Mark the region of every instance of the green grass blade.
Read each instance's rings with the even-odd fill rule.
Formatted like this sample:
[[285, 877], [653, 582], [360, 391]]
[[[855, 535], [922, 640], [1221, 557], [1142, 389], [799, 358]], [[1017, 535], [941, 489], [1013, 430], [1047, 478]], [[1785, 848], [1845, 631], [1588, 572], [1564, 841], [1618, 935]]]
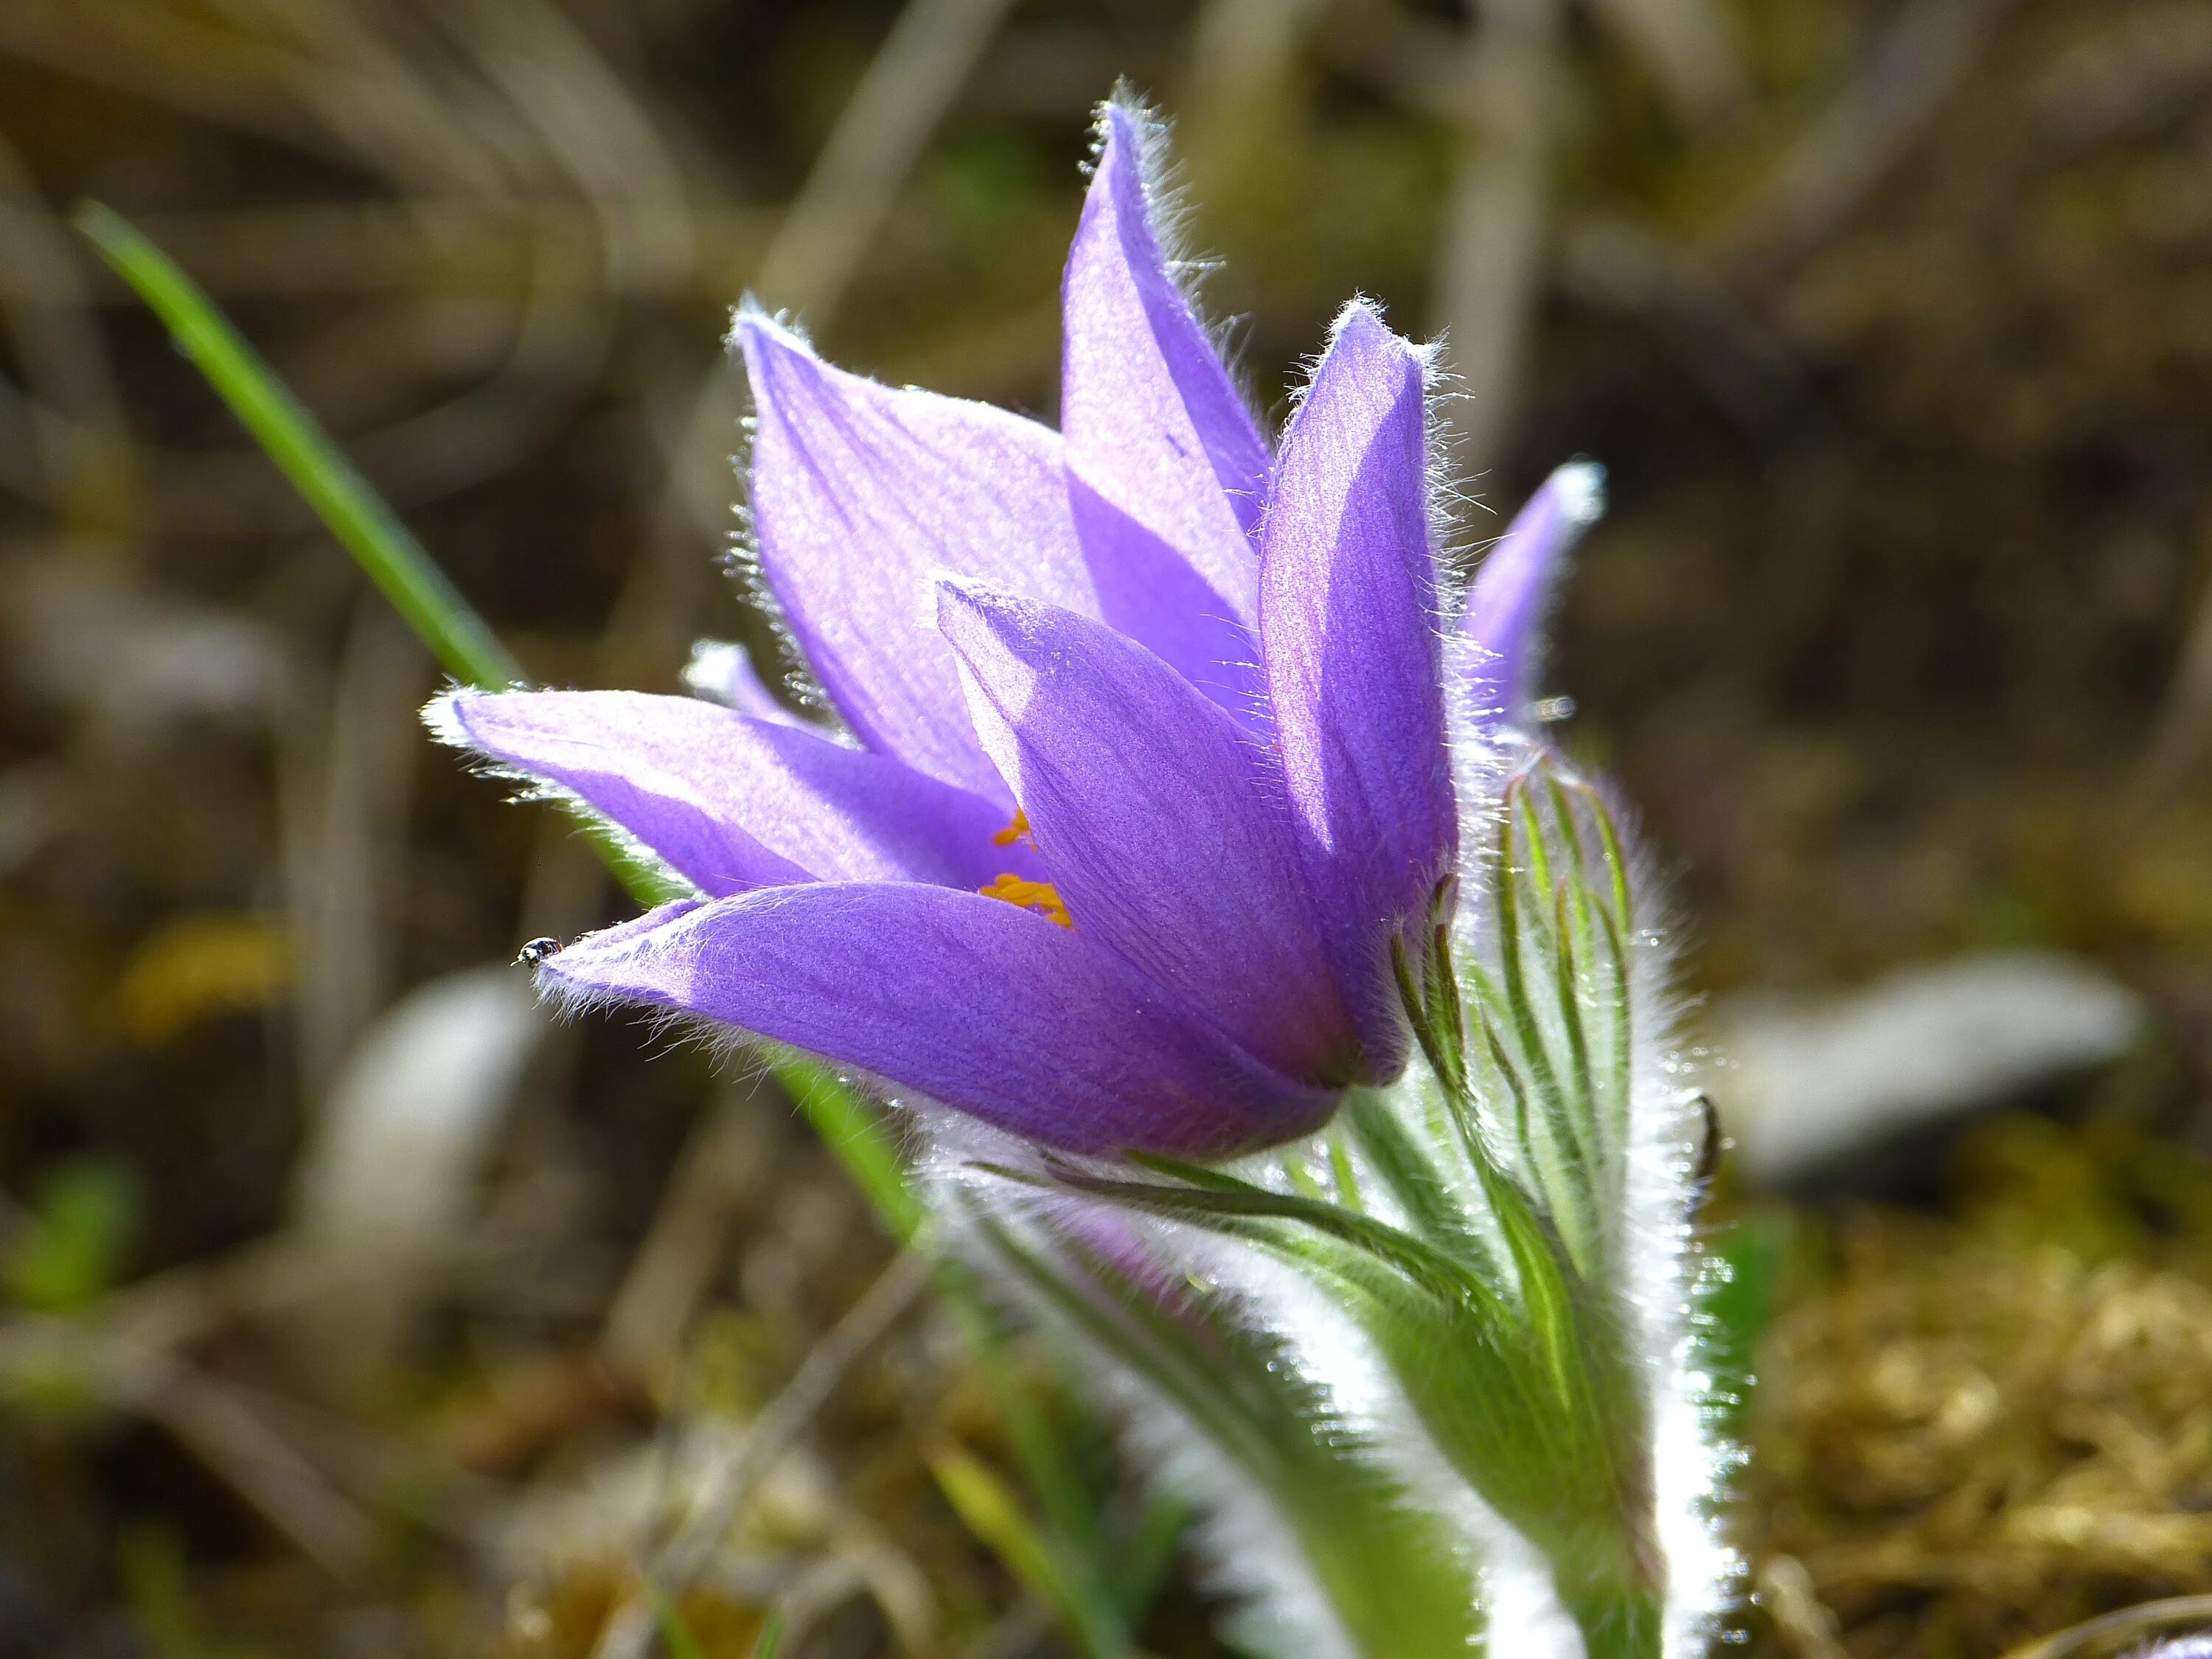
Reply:
[[1052, 1604], [1090, 1659], [1123, 1659], [1131, 1648], [1124, 1596], [1116, 1591], [1119, 1562], [1111, 1540], [1104, 1499], [1090, 1484], [1066, 1441], [1054, 1432], [1042, 1392], [1021, 1370], [1001, 1321], [963, 1261], [949, 1257], [938, 1262], [937, 1289], [958, 1323], [1004, 1422], [1011, 1446], [1042, 1511], [1057, 1587]]
[[648, 1580], [645, 1588], [657, 1629], [671, 1659], [706, 1659], [702, 1648], [683, 1619], [680, 1611], [659, 1584]]
[[155, 244], [110, 209], [90, 202], [79, 207], [73, 220], [112, 268], [163, 321], [179, 344], [279, 468], [453, 675], [475, 684], [500, 689], [525, 680], [521, 666], [382, 501], [204, 294]]
[[1066, 1583], [1053, 1549], [1026, 1516], [1013, 1494], [996, 1475], [968, 1452], [948, 1448], [927, 1457], [928, 1467], [939, 1491], [969, 1530], [987, 1545], [1020, 1581], [1058, 1611], [1064, 1623], [1080, 1627], [1085, 1609], [1077, 1593]]

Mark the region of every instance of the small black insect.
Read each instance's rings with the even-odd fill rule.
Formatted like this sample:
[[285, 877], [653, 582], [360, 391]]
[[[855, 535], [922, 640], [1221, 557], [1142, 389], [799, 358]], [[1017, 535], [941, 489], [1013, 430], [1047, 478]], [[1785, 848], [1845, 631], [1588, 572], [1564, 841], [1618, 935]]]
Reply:
[[1710, 1094], [1700, 1091], [1695, 1097], [1692, 1103], [1700, 1115], [1700, 1139], [1696, 1164], [1692, 1177], [1693, 1183], [1700, 1188], [1708, 1186], [1717, 1172], [1726, 1144], [1717, 1107]]
[[1710, 1194], [1723, 1152], [1729, 1145], [1717, 1105], [1709, 1094], [1699, 1091], [1690, 1103], [1699, 1119], [1694, 1166], [1690, 1173], [1688, 1214], [1694, 1220]]
[[542, 937], [529, 940], [521, 946], [514, 960], [515, 965], [530, 966], [533, 967], [541, 963], [562, 948], [560, 941], [551, 937]]

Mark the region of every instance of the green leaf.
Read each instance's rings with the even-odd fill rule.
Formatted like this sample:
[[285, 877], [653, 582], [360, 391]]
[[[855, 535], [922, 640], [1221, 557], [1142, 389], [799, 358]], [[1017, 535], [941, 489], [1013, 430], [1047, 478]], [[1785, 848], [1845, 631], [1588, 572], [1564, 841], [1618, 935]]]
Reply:
[[753, 1659], [776, 1659], [781, 1647], [786, 1625], [784, 1612], [780, 1607], [771, 1612], [761, 1632], [754, 1648]]
[[[1567, 1043], [1577, 1127], [1589, 1132], [1581, 1139], [1585, 1156], [1595, 1161], [1608, 1158], [1611, 1154], [1599, 1130], [1600, 1120], [1589, 1048], [1582, 1013], [1583, 988], [1570, 915], [1570, 889], [1580, 890], [1580, 871], [1571, 867], [1571, 873], [1554, 890], [1554, 991]], [[1594, 1167], [1593, 1177], [1601, 1170]]]
[[[1558, 1506], [1559, 1463], [1584, 1449], [1595, 1493], [1577, 1514], [1603, 1525], [1607, 1487], [1602, 1437], [1590, 1419], [1589, 1392], [1574, 1369], [1573, 1310], [1556, 1277], [1533, 1262], [1528, 1272], [1542, 1301], [1532, 1327], [1510, 1309], [1456, 1293], [1464, 1284], [1429, 1248], [1368, 1218], [1338, 1214], [1344, 1229], [1327, 1225], [1235, 1232], [1304, 1272], [1376, 1340], [1456, 1468], [1486, 1497], [1523, 1515], [1545, 1513]], [[1236, 1428], [1219, 1421], [1231, 1374], [1215, 1354], [1176, 1355], [1168, 1342], [1170, 1364], [1152, 1356], [1136, 1368], [1175, 1399], [1226, 1449], [1242, 1443]], [[1183, 1213], [1170, 1201], [1178, 1194], [1193, 1205], [1228, 1204], [1231, 1227], [1246, 1212], [1280, 1207], [1302, 1219], [1316, 1219], [1301, 1202], [1261, 1191], [1148, 1188], [1133, 1183], [1088, 1182], [1084, 1189], [1121, 1201], [1140, 1203], [1204, 1227], [1224, 1220], [1205, 1208]], [[1346, 1228], [1369, 1235], [1363, 1244], [1340, 1236]], [[1218, 1172], [1206, 1171], [1213, 1182], [1242, 1185]], [[1109, 1334], [1101, 1346], [1123, 1355]], [[1146, 1159], [1174, 1169], [1174, 1160]]]
[[1516, 867], [1515, 826], [1516, 792], [1499, 821], [1498, 896], [1498, 952], [1506, 1028], [1516, 1039], [1549, 1144], [1550, 1157], [1531, 1171], [1548, 1190], [1573, 1207], [1573, 1229], [1579, 1235], [1595, 1226], [1595, 1197], [1587, 1165], [1587, 1152], [1575, 1133], [1556, 1066], [1528, 981], [1524, 955], [1528, 949], [1521, 873]]
[[1434, 1159], [1416, 1143], [1388, 1102], [1369, 1092], [1353, 1097], [1345, 1110], [1345, 1119], [1363, 1151], [1425, 1241], [1453, 1257], [1468, 1272], [1494, 1286], [1503, 1282], [1498, 1263]]
[[1186, 1219], [1204, 1220], [1222, 1217], [1268, 1218], [1294, 1222], [1376, 1256], [1441, 1298], [1464, 1301], [1502, 1320], [1508, 1316], [1496, 1291], [1448, 1255], [1419, 1239], [1370, 1216], [1292, 1194], [1277, 1194], [1213, 1171], [1156, 1157], [1133, 1155], [1132, 1161], [1194, 1182], [1185, 1188], [1101, 1179], [1069, 1172], [1060, 1177], [1066, 1184], [1095, 1195], [1133, 1204]]
[[1635, 923], [1629, 867], [1617, 823], [1601, 793], [1577, 781], [1571, 786], [1585, 802], [1600, 833], [1613, 902], [1613, 914], [1624, 938], [1633, 938]]
[[[1573, 914], [1573, 952], [1589, 979], [1574, 975], [1571, 989], [1587, 1008], [1592, 1031], [1608, 1042], [1601, 1094], [1590, 1103], [1612, 1164], [1608, 1171], [1612, 1192], [1624, 1188], [1632, 1085], [1632, 1010], [1626, 934], [1632, 912], [1628, 876], [1616, 827], [1601, 795], [1584, 783], [1565, 779], [1553, 768], [1547, 772], [1554, 820], [1572, 845], [1573, 863], [1563, 889]], [[1595, 872], [1580, 821], [1585, 813], [1595, 827], [1603, 868]], [[1601, 874], [1607, 891], [1598, 892], [1595, 884]], [[1594, 964], [1602, 957], [1602, 977]]]

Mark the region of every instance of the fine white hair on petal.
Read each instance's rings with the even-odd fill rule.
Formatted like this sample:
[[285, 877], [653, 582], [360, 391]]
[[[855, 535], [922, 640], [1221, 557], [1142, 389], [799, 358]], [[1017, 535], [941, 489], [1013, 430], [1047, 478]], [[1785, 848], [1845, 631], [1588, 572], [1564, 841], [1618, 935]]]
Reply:
[[657, 884], [672, 891], [697, 894], [696, 886], [665, 863], [654, 849], [568, 788], [489, 756], [471, 739], [455, 707], [461, 698], [483, 696], [530, 696], [529, 690], [493, 693], [451, 683], [423, 707], [421, 717], [435, 741], [471, 755], [470, 769], [480, 776], [507, 781], [517, 786], [513, 799], [518, 803], [549, 803], [563, 808], [582, 825], [595, 829], [611, 843], [622, 861], [649, 875]]
[[449, 747], [467, 750], [472, 747], [453, 708], [455, 699], [472, 690], [456, 682], [449, 682], [422, 708], [421, 718], [434, 740]]
[[[1449, 463], [1449, 427], [1443, 410], [1444, 358], [1442, 340], [1431, 340], [1420, 348], [1424, 401], [1425, 505], [1427, 515], [1431, 567], [1431, 621], [1448, 646], [1443, 660], [1447, 702], [1453, 675], [1449, 653], [1450, 608], [1446, 573], [1458, 562], [1459, 552], [1455, 544], [1460, 522], [1453, 470]], [[1445, 708], [1447, 742], [1450, 728], [1450, 709]]]
[[[1448, 505], [1451, 492], [1438, 386], [1443, 374], [1441, 342], [1414, 342], [1395, 334], [1412, 355], [1419, 371], [1423, 401], [1424, 501], [1427, 514], [1431, 569], [1430, 622], [1443, 638], [1449, 616], [1444, 571], [1453, 561], [1454, 519]], [[1380, 301], [1357, 291], [1339, 310], [1331, 322], [1323, 347], [1301, 359], [1289, 389], [1286, 434], [1310, 398], [1320, 368], [1346, 329], [1358, 318], [1364, 315], [1389, 332], [1386, 310]], [[1448, 659], [1444, 676], [1447, 701], [1454, 675]], [[1448, 731], [1451, 713], [1446, 707]]]
[[[1238, 319], [1211, 319], [1201, 301], [1200, 289], [1221, 262], [1191, 252], [1187, 236], [1193, 214], [1181, 163], [1172, 149], [1172, 124], [1125, 78], [1117, 83], [1109, 99], [1098, 106], [1093, 131], [1091, 166], [1103, 153], [1111, 113], [1121, 112], [1138, 136], [1138, 171], [1147, 210], [1147, 222], [1164, 266], [1207, 341], [1224, 363], [1249, 409], [1254, 404], [1240, 361]], [[1255, 422], [1265, 440], [1265, 426]]]
[[[1364, 315], [1388, 331], [1387, 313], [1381, 302], [1357, 291], [1340, 308], [1331, 321], [1322, 346], [1300, 357], [1287, 394], [1289, 421], [1294, 421], [1311, 393], [1317, 374], [1342, 333], [1357, 317]], [[1433, 355], [1422, 357], [1425, 386]], [[1427, 349], [1416, 345], [1416, 352]]]
[[557, 955], [536, 969], [533, 983], [540, 1005], [564, 1024], [592, 1012], [625, 1013], [646, 1030], [647, 1047], [654, 1058], [689, 1049], [707, 1054], [710, 1068], [719, 1072], [726, 1067], [739, 1085], [750, 1087], [771, 1072], [767, 1053], [750, 1035], [681, 1011], [643, 1006], [615, 994], [598, 991], [561, 978], [550, 965]]
[[[757, 415], [748, 404], [748, 412], [739, 422], [744, 445], [730, 458], [740, 487], [732, 511], [735, 521], [720, 566], [738, 586], [742, 600], [760, 617], [775, 656], [783, 667], [782, 684], [803, 708], [845, 738], [851, 735], [842, 715], [826, 694], [801, 648], [781, 599], [767, 580], [751, 496], [753, 479], [752, 448], [757, 436]], [[741, 353], [740, 329], [750, 319], [775, 330], [811, 355], [812, 345], [799, 320], [787, 311], [770, 312], [749, 290], [732, 311], [730, 326], [723, 338], [726, 352]]]
[[1432, 542], [1440, 570], [1464, 568], [1479, 544], [1469, 531], [1475, 512], [1496, 514], [1474, 489], [1473, 480], [1462, 477], [1453, 463], [1455, 428], [1449, 410], [1453, 404], [1469, 398], [1462, 374], [1453, 367], [1447, 350], [1447, 337], [1441, 334], [1428, 342], [1424, 378], [1427, 424], [1427, 504], [1431, 520]]
[[[558, 951], [537, 967], [533, 981], [540, 1003], [564, 1023], [590, 1012], [608, 1012], [629, 1014], [647, 1030], [650, 1042], [663, 1053], [690, 1049], [705, 1054], [711, 1071], [748, 1090], [775, 1076], [794, 1051], [757, 1032], [687, 1011], [645, 1006], [619, 994], [598, 991], [560, 976]], [[889, 1081], [815, 1055], [798, 1055], [806, 1064], [825, 1069], [841, 1087], [865, 1095], [886, 1109], [881, 1125], [898, 1140], [901, 1157], [920, 1168], [929, 1157], [931, 1121], [951, 1122], [958, 1116], [947, 1107], [903, 1092]]]
[[786, 308], [770, 309], [748, 289], [731, 311], [731, 321], [723, 340], [726, 351], [741, 351], [740, 330], [748, 321], [766, 325], [787, 337], [802, 349], [811, 353], [813, 347], [799, 315]]

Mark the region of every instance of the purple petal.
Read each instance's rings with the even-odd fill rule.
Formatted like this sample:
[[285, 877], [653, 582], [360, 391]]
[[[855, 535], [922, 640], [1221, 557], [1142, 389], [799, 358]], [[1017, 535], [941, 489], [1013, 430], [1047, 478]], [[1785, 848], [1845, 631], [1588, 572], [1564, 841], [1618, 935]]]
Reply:
[[1361, 304], [1347, 308], [1287, 434], [1263, 532], [1261, 617], [1263, 657], [1291, 804], [1305, 831], [1317, 900], [1331, 911], [1339, 967], [1381, 1076], [1402, 1065], [1405, 1048], [1385, 953], [1392, 933], [1423, 914], [1452, 859], [1457, 831], [1444, 734], [1434, 568], [1425, 501], [1425, 359]]
[[1535, 696], [1546, 620], [1567, 554], [1604, 510], [1604, 471], [1594, 463], [1578, 460], [1557, 468], [1522, 508], [1480, 565], [1469, 588], [1457, 632], [1458, 679], [1468, 709], [1486, 724], [1527, 725]]
[[997, 409], [915, 390], [895, 390], [823, 365], [803, 343], [763, 316], [748, 313], [737, 324], [758, 412], [752, 459], [752, 503], [763, 569], [824, 691], [864, 744], [942, 780], [1000, 798], [1002, 787], [975, 742], [951, 652], [935, 629], [929, 577], [940, 571], [976, 576], [1091, 614], [1097, 603], [1071, 517], [1060, 439], [1048, 428]]
[[617, 691], [485, 693], [459, 691], [434, 706], [434, 720], [456, 741], [574, 794], [649, 848], [674, 870], [710, 896], [809, 880], [916, 880], [975, 888], [1030, 855], [992, 844], [1007, 818], [1004, 807], [922, 775], [891, 759], [846, 747], [798, 726], [757, 720], [698, 699]]
[[1249, 730], [1263, 725], [1264, 690], [1256, 664], [1257, 645], [1251, 629], [1185, 558], [1138, 521], [1106, 501], [1079, 477], [1070, 480], [1071, 506], [1091, 562], [1099, 617], [1118, 632], [1146, 646]]
[[574, 996], [615, 998], [693, 1013], [828, 1057], [1016, 1133], [1072, 1152], [1102, 1152], [1133, 1148], [1188, 1156], [1220, 1156], [1293, 1138], [1319, 1126], [1335, 1098], [1272, 1073], [1108, 949], [1029, 912], [977, 895], [905, 884], [841, 884], [775, 889], [703, 904], [681, 903], [583, 940], [551, 957], [540, 971], [555, 989]]
[[1336, 988], [1325, 936], [1309, 894], [1293, 827], [1278, 796], [1263, 789], [1253, 750], [1232, 720], [1152, 653], [1097, 622], [971, 584], [942, 586], [939, 621], [969, 671], [976, 728], [1026, 814], [1041, 857], [1081, 934], [1112, 947], [1273, 1067], [1304, 1079], [1342, 1083], [1358, 1071], [1358, 1037]]
[[1258, 519], [1270, 469], [1267, 448], [1243, 400], [1164, 259], [1145, 175], [1147, 116], [1118, 103], [1102, 112], [1101, 152], [1063, 279], [1064, 355], [1061, 423], [1070, 471], [1078, 482], [1075, 512], [1097, 576], [1104, 618], [1197, 680], [1211, 677], [1211, 664], [1249, 660], [1249, 640], [1237, 629], [1253, 618], [1257, 569], [1248, 536]]

